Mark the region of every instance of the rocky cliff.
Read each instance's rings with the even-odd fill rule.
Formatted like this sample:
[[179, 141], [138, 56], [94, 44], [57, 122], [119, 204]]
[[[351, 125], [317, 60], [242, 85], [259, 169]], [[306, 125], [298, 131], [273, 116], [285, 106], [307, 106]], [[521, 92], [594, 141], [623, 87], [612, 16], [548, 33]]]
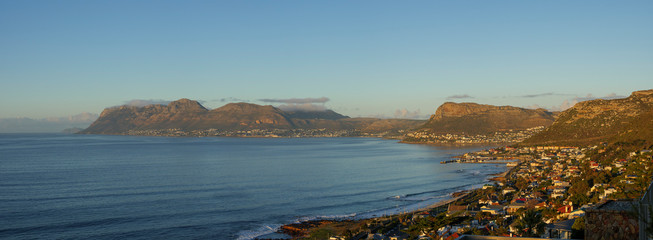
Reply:
[[653, 90], [635, 91], [629, 97], [622, 99], [606, 100], [598, 99], [578, 103], [573, 107], [561, 113], [558, 119], [547, 129], [526, 140], [523, 144], [554, 145], [579, 145], [596, 144], [600, 142], [635, 144], [653, 144]]
[[485, 105], [473, 103], [456, 103], [448, 102], [441, 105], [425, 124], [418, 129], [425, 130], [435, 134], [464, 134], [468, 135], [487, 134], [499, 131], [516, 130], [520, 130], [540, 126], [548, 126], [553, 123], [555, 114], [543, 109], [527, 109], [509, 106], [499, 106]]

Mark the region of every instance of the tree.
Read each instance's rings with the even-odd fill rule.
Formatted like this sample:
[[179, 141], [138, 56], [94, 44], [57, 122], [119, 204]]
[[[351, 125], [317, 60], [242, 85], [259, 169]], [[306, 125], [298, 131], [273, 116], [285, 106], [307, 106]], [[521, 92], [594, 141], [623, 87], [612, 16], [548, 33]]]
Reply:
[[525, 211], [517, 221], [517, 225], [518, 231], [521, 235], [527, 237], [531, 237], [538, 236], [544, 232], [545, 223], [542, 220], [542, 215], [537, 211], [533, 209], [528, 209], [530, 210]]
[[573, 225], [572, 226], [572, 236], [570, 236], [574, 239], [584, 239], [585, 221], [585, 219], [583, 215], [575, 220]]
[[520, 191], [522, 191], [526, 189], [526, 188], [530, 183], [530, 182], [522, 177], [521, 176], [515, 184], [515, 187]]
[[584, 194], [574, 194], [570, 198], [575, 208], [577, 208], [585, 204], [589, 203], [590, 199], [589, 197], [588, 197]]

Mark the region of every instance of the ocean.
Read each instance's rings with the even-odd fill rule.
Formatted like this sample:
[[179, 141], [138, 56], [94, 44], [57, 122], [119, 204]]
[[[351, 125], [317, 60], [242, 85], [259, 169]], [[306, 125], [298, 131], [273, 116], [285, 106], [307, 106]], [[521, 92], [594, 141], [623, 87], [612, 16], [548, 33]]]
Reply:
[[455, 155], [478, 150], [484, 147], [444, 147], [398, 143], [394, 140], [370, 138], [188, 138], [50, 134], [0, 134], [0, 238], [25, 239], [250, 239], [274, 232], [281, 225], [304, 220], [340, 218], [365, 218], [418, 209], [449, 198], [452, 192], [478, 187], [488, 180], [488, 175], [505, 171], [505, 165], [485, 164], [439, 164]]

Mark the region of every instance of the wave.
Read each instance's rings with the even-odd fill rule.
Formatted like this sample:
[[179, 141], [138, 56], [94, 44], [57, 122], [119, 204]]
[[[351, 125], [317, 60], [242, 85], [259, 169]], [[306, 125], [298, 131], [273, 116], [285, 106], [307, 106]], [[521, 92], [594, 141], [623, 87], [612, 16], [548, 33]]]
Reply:
[[[436, 198], [440, 198], [450, 196], [455, 192], [464, 190], [468, 190], [476, 188], [477, 183], [469, 183], [471, 184], [466, 184], [454, 187], [448, 188], [429, 191], [425, 191], [421, 192], [408, 194], [404, 195], [397, 195], [385, 198], [389, 200], [402, 201], [423, 201]], [[480, 184], [481, 187], [484, 184]]]
[[366, 205], [378, 202], [385, 201], [385, 199], [378, 199], [374, 200], [368, 200], [352, 202], [345, 203], [339, 204], [326, 205], [311, 207], [303, 208], [297, 210], [299, 211], [316, 211], [333, 208], [349, 207], [359, 205]]
[[[326, 215], [304, 216], [297, 218], [287, 223], [296, 223], [320, 220], [358, 220], [397, 214], [405, 212], [411, 212], [420, 210], [437, 203], [451, 199], [454, 192], [466, 190], [470, 190], [482, 187], [485, 182], [480, 183], [472, 183], [443, 189], [391, 196], [384, 199], [354, 202], [342, 204], [314, 207], [300, 209], [301, 211], [308, 210], [318, 210], [367, 204], [382, 201], [400, 201], [408, 203], [394, 206], [355, 213], [335, 215]], [[238, 233], [237, 240], [252, 240], [264, 236], [268, 237], [277, 232], [283, 224], [266, 224], [255, 230], [244, 230]], [[480, 171], [474, 171], [478, 175]]]
[[196, 193], [220, 191], [227, 189], [223, 187], [218, 187], [214, 188], [192, 189], [175, 189], [167, 190], [147, 191], [137, 192], [115, 193], [98, 193], [94, 194], [74, 195], [68, 195], [49, 197], [42, 197], [20, 198], [8, 198], [0, 199], [1, 201], [14, 202], [37, 201], [69, 200], [74, 199], [106, 198], [126, 197], [137, 196], [167, 195], [175, 194], [182, 195], [192, 193]]
[[257, 238], [263, 236], [275, 233], [278, 231], [283, 224], [267, 224], [269, 225], [264, 225], [254, 230], [244, 230], [240, 232], [237, 233], [237, 240], [252, 240]]
[[[284, 224], [267, 224], [262, 226], [255, 230], [244, 230], [237, 233], [237, 240], [252, 240], [264, 236], [271, 238], [278, 238], [291, 237], [284, 234], [276, 234], [279, 230]], [[326, 220], [339, 220], [356, 219], [357, 213], [353, 213], [352, 214], [332, 215], [328, 215], [308, 216], [298, 217], [289, 223], [298, 223], [311, 221]], [[273, 234], [278, 236], [269, 236]]]

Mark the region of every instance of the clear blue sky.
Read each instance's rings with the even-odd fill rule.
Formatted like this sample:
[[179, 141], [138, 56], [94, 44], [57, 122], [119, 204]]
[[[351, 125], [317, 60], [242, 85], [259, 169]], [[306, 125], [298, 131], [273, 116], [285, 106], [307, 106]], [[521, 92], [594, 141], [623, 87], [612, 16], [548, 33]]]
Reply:
[[242, 100], [263, 105], [258, 99], [329, 98], [325, 106], [348, 116], [377, 116], [394, 117], [398, 109], [428, 117], [442, 103], [449, 101], [528, 107], [539, 106], [551, 109], [584, 97], [627, 96], [633, 91], [653, 88], [653, 1], [137, 1], [0, 1], [0, 118], [15, 117], [37, 118], [72, 115], [84, 112], [100, 113], [104, 107], [120, 105], [134, 99], [155, 100], [171, 100], [186, 98], [202, 101], [210, 109], [227, 103], [219, 99]]

